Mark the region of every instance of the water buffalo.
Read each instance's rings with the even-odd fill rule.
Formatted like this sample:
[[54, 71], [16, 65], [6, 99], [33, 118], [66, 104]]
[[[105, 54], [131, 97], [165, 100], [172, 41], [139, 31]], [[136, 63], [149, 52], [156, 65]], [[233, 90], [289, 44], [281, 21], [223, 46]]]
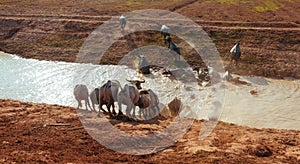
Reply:
[[139, 93], [138, 89], [135, 85], [129, 84], [125, 84], [125, 85], [118, 95], [118, 104], [120, 112], [122, 110], [122, 106], [121, 105], [123, 104], [127, 106], [126, 109], [126, 114], [127, 116], [131, 116], [131, 112], [133, 109], [133, 113], [132, 116], [135, 117], [135, 106], [139, 105], [138, 104], [139, 98]]
[[[107, 110], [108, 110], [110, 116], [112, 116], [112, 113], [115, 115], [116, 114], [114, 102], [117, 102], [118, 100], [118, 94], [119, 88], [122, 89], [120, 84], [119, 81], [115, 80], [108, 80], [106, 83], [99, 88], [99, 95], [98, 99], [99, 107], [99, 113], [100, 115], [100, 110], [104, 112], [106, 112], [105, 111], [102, 106], [105, 105], [107, 106]], [[122, 114], [121, 110], [120, 109], [118, 114], [120, 115]], [[111, 110], [110, 109], [112, 105], [113, 111], [111, 114]]]
[[138, 57], [140, 57], [139, 65], [139, 69], [138, 67], [139, 71], [140, 72], [143, 74], [150, 74], [150, 67], [149, 63], [146, 58], [142, 55]]
[[90, 99], [92, 103], [92, 107], [93, 111], [96, 111], [95, 106], [95, 104], [99, 105], [99, 88], [95, 88], [90, 94]]
[[157, 114], [155, 113], [159, 113], [160, 109], [159, 108], [159, 101], [158, 96], [152, 91], [154, 90], [148, 89], [149, 90], [144, 90], [140, 91], [140, 97], [138, 103], [138, 105], [140, 109], [140, 117], [142, 112], [144, 117], [144, 118], [148, 119], [151, 118]]
[[[137, 105], [140, 109], [139, 112], [141, 117], [141, 112], [143, 112], [144, 116], [145, 117], [150, 116], [150, 114], [153, 109], [152, 113], [156, 113], [155, 109], [159, 111], [159, 101], [157, 96], [151, 89], [147, 90], [141, 90], [140, 92], [137, 86], [140, 88], [140, 83], [133, 83], [137, 85], [130, 84], [126, 84], [118, 95], [119, 105], [121, 111], [121, 105], [123, 104], [127, 106], [126, 109], [126, 115], [129, 116], [135, 117], [135, 108]], [[132, 115], [131, 111], [133, 111]]]
[[235, 60], [235, 64], [238, 65], [238, 60], [239, 60], [241, 56], [241, 52], [239, 44], [240, 46], [240, 44], [241, 43], [238, 42], [234, 43], [234, 45], [230, 51], [231, 55], [231, 62], [230, 62], [231, 64], [233, 60]]
[[145, 118], [148, 113], [147, 109], [149, 108], [151, 103], [151, 99], [148, 91], [147, 90], [143, 90], [139, 92], [139, 99], [137, 105], [139, 108], [139, 115], [141, 118], [141, 113], [143, 113], [143, 115]]
[[92, 109], [89, 103], [89, 94], [87, 86], [82, 84], [77, 84], [74, 88], [73, 94], [74, 94], [76, 101], [77, 99], [78, 104], [77, 109], [80, 109], [78, 108], [83, 106], [82, 105], [81, 101], [84, 100], [85, 102], [86, 110], [88, 110], [88, 106], [87, 108], [88, 105], [90, 109]]
[[165, 42], [166, 44], [167, 42], [166, 37], [169, 36], [170, 36], [170, 28], [168, 26], [164, 25], [162, 25], [160, 31], [161, 35], [162, 35]]
[[135, 86], [137, 86], [135, 87], [139, 90], [142, 89], [141, 84], [146, 82], [144, 81], [146, 80], [130, 80], [126, 79], [128, 82]]
[[124, 29], [126, 25], [126, 21], [127, 23], [126, 17], [122, 14], [119, 18], [120, 25], [122, 30], [124, 30]]
[[176, 55], [175, 59], [176, 61], [180, 61], [180, 53], [181, 55], [180, 51], [180, 47], [175, 44], [172, 40], [170, 36], [166, 36], [166, 41], [169, 43], [168, 48], [176, 52]]

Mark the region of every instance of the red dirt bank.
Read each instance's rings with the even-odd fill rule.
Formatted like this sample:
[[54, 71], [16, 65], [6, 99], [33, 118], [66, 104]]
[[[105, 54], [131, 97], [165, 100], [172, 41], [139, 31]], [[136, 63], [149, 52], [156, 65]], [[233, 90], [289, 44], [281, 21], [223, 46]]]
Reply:
[[[15, 162], [20, 163], [30, 162], [45, 163], [65, 163], [69, 162], [90, 163], [109, 163], [114, 162], [137, 163], [145, 162], [150, 163], [238, 163], [261, 163], [265, 162], [272, 163], [300, 163], [300, 131], [290, 130], [259, 129], [244, 127], [222, 122], [220, 121], [209, 137], [202, 141], [198, 141], [199, 131], [204, 122], [200, 121], [195, 121], [188, 133], [174, 145], [158, 153], [147, 155], [134, 156], [121, 154], [108, 149], [104, 147], [91, 138], [82, 126], [77, 116], [76, 110], [73, 108], [55, 105], [28, 103], [10, 100], [0, 100], [0, 158], [0, 162], [7, 163]], [[132, 131], [136, 134], [154, 131], [168, 122], [170, 120], [159, 120], [159, 123], [135, 124], [128, 122], [122, 122], [118, 121], [117, 127], [126, 132]], [[57, 124], [66, 126], [51, 126]]]

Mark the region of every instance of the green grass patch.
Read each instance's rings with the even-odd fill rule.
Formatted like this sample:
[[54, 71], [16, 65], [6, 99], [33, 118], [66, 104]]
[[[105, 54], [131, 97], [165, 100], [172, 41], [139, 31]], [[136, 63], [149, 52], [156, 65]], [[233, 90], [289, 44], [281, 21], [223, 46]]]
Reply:
[[267, 0], [262, 2], [264, 3], [263, 5], [254, 7], [252, 10], [256, 12], [260, 12], [273, 11], [277, 10], [283, 7], [284, 7], [284, 5], [280, 3], [277, 3], [271, 0]]
[[126, 3], [128, 5], [142, 5], [142, 2], [140, 2], [136, 0], [127, 0]]
[[209, 0], [207, 1], [213, 2], [222, 3], [232, 5], [234, 5], [238, 3], [246, 3], [250, 1], [248, 0]]
[[216, 0], [217, 2], [229, 4], [235, 4], [239, 1], [237, 0]]

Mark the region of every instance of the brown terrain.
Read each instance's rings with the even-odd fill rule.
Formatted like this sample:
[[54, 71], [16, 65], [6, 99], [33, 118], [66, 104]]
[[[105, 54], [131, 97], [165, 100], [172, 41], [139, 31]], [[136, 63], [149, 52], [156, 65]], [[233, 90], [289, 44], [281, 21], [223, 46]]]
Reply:
[[[289, 130], [259, 129], [244, 127], [228, 123], [219, 122], [211, 134], [204, 141], [199, 141], [199, 134], [200, 130], [203, 125], [203, 121], [195, 121], [188, 132], [174, 145], [154, 154], [144, 155], [127, 155], [118, 153], [106, 148], [94, 140], [83, 127], [74, 108], [54, 105], [27, 103], [10, 100], [1, 100], [0, 121], [1, 134], [0, 162], [7, 163], [15, 162], [20, 163], [30, 162], [37, 163], [66, 163], [70, 162], [79, 163], [110, 163], [114, 162], [135, 163], [242, 163], [299, 163], [300, 157], [300, 135], [299, 131]], [[124, 122], [112, 120], [112, 123], [118, 128], [128, 133], [140, 134], [147, 134], [156, 131], [167, 125], [170, 119], [161, 119], [144, 122]], [[96, 115], [94, 112], [90, 115]]]
[[[210, 36], [219, 51], [227, 69], [236, 74], [243, 75], [252, 75], [279, 78], [290, 77], [300, 79], [300, 62], [299, 58], [300, 46], [300, 0], [215, 0], [143, 0], [139, 1], [131, 0], [88, 1], [70, 0], [66, 1], [50, 0], [35, 1], [27, 0], [18, 1], [2, 0], [0, 4], [0, 50], [27, 58], [72, 62], [76, 61], [76, 55], [87, 37], [94, 29], [113, 16], [140, 9], [163, 9], [178, 13], [183, 15], [199, 24]], [[0, 100], [0, 145], [0, 163], [110, 163], [114, 162], [123, 163], [300, 163], [300, 132], [292, 130], [258, 129], [219, 122], [211, 134], [203, 141], [198, 140], [200, 129], [203, 125], [203, 121], [195, 121], [189, 131], [174, 145], [162, 151], [148, 155], [127, 155], [118, 153], [106, 148], [94, 140], [83, 128], [74, 108], [54, 105], [27, 103], [11, 100]], [[154, 31], [147, 31], [131, 34], [115, 43], [104, 60], [100, 64], [117, 64], [124, 55], [136, 48], [148, 44], [164, 45], [158, 32]], [[157, 130], [169, 123], [171, 118], [138, 123], [118, 121], [114, 120], [115, 126], [125, 132], [139, 134], [150, 133]], [[193, 68], [201, 65], [201, 61], [185, 42], [175, 37], [176, 43], [181, 46], [183, 51], [182, 55]], [[239, 67], [227, 66], [229, 62], [229, 51], [235, 41], [240, 41], [242, 53], [241, 61]]]

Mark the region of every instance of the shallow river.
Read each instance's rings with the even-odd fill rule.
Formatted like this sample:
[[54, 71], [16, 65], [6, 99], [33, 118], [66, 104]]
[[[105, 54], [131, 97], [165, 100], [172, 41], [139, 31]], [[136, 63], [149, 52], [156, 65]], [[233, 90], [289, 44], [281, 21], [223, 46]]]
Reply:
[[[244, 81], [248, 82], [250, 85], [238, 85], [223, 82], [210, 87], [200, 87], [193, 83], [185, 83], [154, 74], [148, 77], [144, 77], [146, 81], [143, 87], [152, 89], [157, 93], [162, 104], [166, 104], [176, 97], [182, 100], [188, 107], [180, 115], [188, 115], [189, 111], [196, 114], [197, 119], [206, 119], [212, 115], [211, 113], [222, 113], [220, 119], [224, 121], [252, 127], [263, 128], [296, 129], [300, 130], [300, 80], [293, 81], [268, 79], [260, 77], [239, 77]], [[24, 59], [17, 56], [0, 52], [0, 98], [5, 99], [12, 99], [30, 102], [57, 104], [76, 107], [77, 104], [73, 95], [73, 89], [76, 84], [80, 83], [88, 85], [89, 91], [105, 82], [109, 79], [115, 79], [119, 80], [122, 86], [126, 83], [126, 79], [133, 79], [141, 76], [134, 70], [130, 69], [125, 66], [101, 66], [89, 64], [83, 64], [59, 62], [41, 61], [30, 59]], [[220, 105], [213, 105], [217, 99]], [[251, 90], [254, 94], [250, 94]]]

